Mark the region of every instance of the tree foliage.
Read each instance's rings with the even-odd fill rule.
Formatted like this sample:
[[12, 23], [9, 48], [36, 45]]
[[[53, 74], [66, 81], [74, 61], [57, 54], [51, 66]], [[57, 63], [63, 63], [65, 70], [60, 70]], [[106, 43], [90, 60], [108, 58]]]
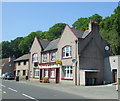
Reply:
[[44, 32], [45, 38], [48, 40], [53, 40], [60, 37], [62, 32], [64, 29], [66, 25], [65, 23], [58, 23], [56, 24], [49, 28], [50, 29], [46, 32]]
[[35, 37], [41, 38], [42, 34], [42, 32], [41, 31], [37, 31], [35, 32], [31, 32], [28, 36], [24, 37], [24, 38], [20, 43], [18, 47], [19, 49], [23, 54], [28, 53], [29, 53], [29, 50]]
[[112, 15], [107, 17], [100, 22], [100, 32], [103, 37], [110, 45], [112, 49], [113, 54], [115, 55], [120, 54], [120, 6], [119, 6], [114, 10], [114, 14], [112, 14]]
[[83, 17], [80, 18], [72, 24], [73, 28], [74, 28], [82, 30], [87, 30], [88, 29], [88, 25], [90, 21], [95, 21], [99, 23], [102, 21], [102, 16], [98, 15], [99, 14], [95, 14], [87, 18], [81, 18]]

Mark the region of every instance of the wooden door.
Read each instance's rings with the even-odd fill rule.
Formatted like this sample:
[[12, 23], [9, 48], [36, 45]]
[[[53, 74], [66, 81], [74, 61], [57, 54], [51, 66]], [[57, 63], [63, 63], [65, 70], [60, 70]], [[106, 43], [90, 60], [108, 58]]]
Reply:
[[56, 83], [59, 83], [59, 68], [56, 68]]

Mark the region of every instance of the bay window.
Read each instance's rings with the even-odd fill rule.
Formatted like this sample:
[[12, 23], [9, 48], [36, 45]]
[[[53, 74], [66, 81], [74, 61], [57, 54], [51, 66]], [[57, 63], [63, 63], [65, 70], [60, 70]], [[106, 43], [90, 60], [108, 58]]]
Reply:
[[72, 47], [71, 46], [67, 46], [63, 48], [62, 51], [62, 56], [63, 58], [67, 58], [71, 57]]

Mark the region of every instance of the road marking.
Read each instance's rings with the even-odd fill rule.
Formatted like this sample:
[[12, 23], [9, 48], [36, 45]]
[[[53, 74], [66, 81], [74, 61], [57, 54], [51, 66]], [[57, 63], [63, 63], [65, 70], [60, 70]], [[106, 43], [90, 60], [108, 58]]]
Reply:
[[40, 101], [28, 95], [23, 93], [22, 95], [31, 99], [35, 100], [36, 101]]
[[5, 85], [1, 85], [3, 87], [7, 87]]
[[16, 92], [18, 91], [11, 88], [7, 88], [15, 92]]

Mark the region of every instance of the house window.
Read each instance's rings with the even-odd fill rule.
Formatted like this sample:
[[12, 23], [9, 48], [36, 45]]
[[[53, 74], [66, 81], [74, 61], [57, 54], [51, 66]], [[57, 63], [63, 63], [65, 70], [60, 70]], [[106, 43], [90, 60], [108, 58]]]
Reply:
[[34, 53], [36, 54], [33, 54], [32, 59], [33, 62], [37, 62], [38, 60], [38, 54]]
[[51, 59], [52, 61], [56, 59], [56, 54], [57, 53], [53, 52], [51, 54]]
[[71, 57], [72, 47], [71, 46], [67, 46], [63, 48], [62, 51], [62, 56], [63, 58], [67, 58]]
[[34, 69], [34, 77], [39, 77], [40, 70], [38, 69]]
[[50, 72], [50, 77], [55, 77], [55, 69], [51, 69]]
[[18, 62], [18, 65], [20, 65], [20, 62]]
[[43, 54], [43, 62], [46, 62], [47, 60], [47, 54]]
[[17, 76], [21, 75], [20, 74], [20, 70], [17, 71]]
[[23, 70], [23, 76], [27, 75], [26, 74], [26, 70]]
[[48, 69], [44, 69], [44, 77], [48, 77]]
[[24, 65], [26, 65], [26, 61], [24, 61]]
[[72, 70], [73, 72], [72, 67], [73, 66], [64, 66], [64, 78], [72, 79], [73, 77]]

